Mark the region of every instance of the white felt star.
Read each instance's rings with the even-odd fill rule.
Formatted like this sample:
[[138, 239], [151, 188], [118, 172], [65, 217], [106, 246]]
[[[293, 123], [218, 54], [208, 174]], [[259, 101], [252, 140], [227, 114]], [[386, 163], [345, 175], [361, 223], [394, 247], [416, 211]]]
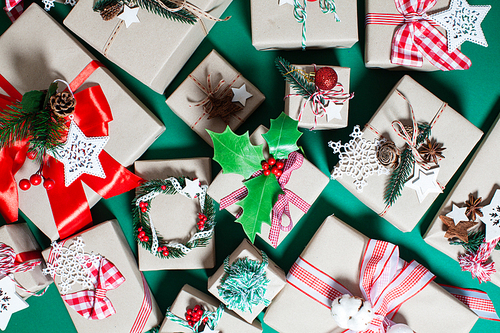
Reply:
[[452, 219], [454, 219], [453, 220], [456, 226], [460, 221], [469, 221], [469, 219], [466, 215], [465, 213], [467, 209], [467, 207], [460, 208], [458, 207], [454, 204], [452, 204], [452, 211], [445, 215], [448, 217]]
[[5, 330], [8, 324], [12, 314], [28, 307], [29, 306], [16, 292], [15, 287], [15, 283], [8, 276], [3, 276], [0, 281], [0, 329]]
[[433, 193], [442, 193], [442, 189], [437, 182], [437, 177], [439, 172], [439, 168], [435, 168], [431, 170], [426, 170], [422, 168], [419, 164], [415, 164], [415, 168], [413, 177], [409, 179], [405, 185], [415, 190], [417, 194], [419, 202], [421, 202], [425, 199], [428, 194]]
[[139, 9], [139, 7], [131, 8], [126, 5], [124, 5], [123, 9], [124, 9], [122, 13], [118, 16], [118, 18], [124, 21], [127, 29], [132, 23], [139, 23], [140, 21], [137, 16]]
[[493, 198], [491, 200], [490, 204], [485, 206], [481, 209], [483, 216], [478, 218], [486, 225], [486, 242], [489, 242], [499, 237], [500, 237], [500, 190], [497, 189], [494, 194]]
[[99, 158], [99, 155], [108, 141], [110, 137], [87, 137], [81, 130], [75, 122], [71, 121], [70, 127], [66, 141], [63, 146], [57, 148], [54, 157], [64, 164], [65, 185], [68, 186], [79, 177], [83, 174], [87, 174], [96, 176], [102, 178], [106, 177]]
[[451, 0], [450, 7], [446, 10], [429, 16], [447, 31], [448, 51], [452, 52], [464, 42], [468, 40], [469, 41], [486, 47], [488, 45], [480, 25], [488, 12], [492, 7], [488, 5], [480, 6], [472, 6], [468, 4], [466, 0]]
[[289, 4], [293, 6], [294, 5], [293, 1], [295, 0], [279, 0], [279, 5], [281, 6], [285, 4]]
[[200, 180], [198, 179], [191, 180], [187, 178], [185, 179], [186, 183], [186, 184], [182, 191], [189, 195], [192, 199], [197, 198], [198, 195], [202, 192], [202, 188], [200, 186]]
[[325, 107], [325, 111], [327, 119], [327, 122], [329, 122], [334, 119], [338, 119], [341, 120], [342, 118], [340, 113], [343, 107], [343, 104], [337, 104], [331, 101], [330, 101], [328, 105], [328, 106]]
[[209, 325], [205, 325], [204, 330], [199, 332], [200, 333], [219, 333], [219, 331], [216, 331], [210, 328]]
[[247, 99], [253, 96], [253, 95], [249, 93], [246, 89], [246, 84], [244, 84], [239, 88], [231, 88], [234, 95], [232, 99], [232, 102], [240, 102], [244, 107]]

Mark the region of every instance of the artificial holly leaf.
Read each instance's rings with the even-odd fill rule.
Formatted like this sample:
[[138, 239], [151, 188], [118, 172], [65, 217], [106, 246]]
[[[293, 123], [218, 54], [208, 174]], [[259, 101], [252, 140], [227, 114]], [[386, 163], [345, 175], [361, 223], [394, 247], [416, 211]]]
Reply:
[[46, 94], [42, 91], [29, 91], [23, 95], [21, 103], [22, 105], [22, 109], [27, 113], [36, 113], [42, 110], [45, 97]]
[[43, 107], [46, 108], [49, 102], [51, 97], [57, 93], [57, 90], [58, 86], [57, 82], [53, 82], [49, 87], [49, 88], [45, 96]]
[[248, 191], [248, 195], [242, 200], [236, 203], [239, 206], [243, 209], [243, 213], [235, 222], [242, 224], [244, 230], [249, 239], [254, 242], [256, 233], [260, 233], [262, 222], [271, 225], [271, 214], [273, 206], [277, 199], [279, 194], [284, 194], [275, 176], [272, 174], [268, 176], [263, 175], [250, 179], [244, 183]]
[[261, 169], [261, 163], [264, 159], [263, 150], [263, 145], [255, 146], [251, 144], [248, 132], [240, 136], [236, 135], [228, 126], [223, 133], [217, 133], [207, 130], [212, 139], [214, 146], [214, 155], [213, 159], [219, 163], [223, 169], [223, 173], [235, 173], [248, 178], [255, 172]]
[[268, 144], [269, 148], [269, 153], [276, 159], [286, 159], [290, 153], [299, 149], [296, 143], [302, 134], [297, 128], [298, 126], [298, 121], [292, 119], [284, 113], [281, 113], [279, 117], [271, 120], [271, 125], [269, 131], [262, 135]]

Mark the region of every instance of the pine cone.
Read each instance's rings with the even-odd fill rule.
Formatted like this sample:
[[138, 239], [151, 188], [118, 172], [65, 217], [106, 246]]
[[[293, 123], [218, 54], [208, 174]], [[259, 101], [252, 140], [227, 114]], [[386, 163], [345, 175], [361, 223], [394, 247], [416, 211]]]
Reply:
[[99, 12], [101, 16], [104, 21], [108, 21], [114, 18], [122, 11], [123, 5], [121, 2], [117, 2], [114, 4], [109, 5]]
[[398, 148], [395, 145], [393, 141], [386, 141], [380, 145], [377, 151], [377, 158], [380, 164], [386, 167], [392, 167], [396, 168], [399, 165], [400, 157]]
[[75, 109], [76, 100], [68, 91], [64, 91], [54, 95], [50, 97], [50, 101], [49, 101], [51, 109], [54, 113], [56, 115], [60, 117], [65, 117], [73, 113]]

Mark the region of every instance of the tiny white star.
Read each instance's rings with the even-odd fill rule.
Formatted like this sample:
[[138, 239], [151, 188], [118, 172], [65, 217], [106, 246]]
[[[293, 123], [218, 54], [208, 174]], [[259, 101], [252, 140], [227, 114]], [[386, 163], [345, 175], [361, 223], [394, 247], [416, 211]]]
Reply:
[[216, 331], [210, 328], [209, 325], [205, 325], [204, 330], [199, 332], [200, 333], [219, 333], [219, 331]]
[[202, 188], [200, 186], [200, 180], [198, 179], [191, 180], [187, 178], [185, 179], [186, 183], [186, 184], [182, 191], [190, 196], [190, 198], [197, 198], [198, 195], [202, 192]]
[[126, 5], [124, 5], [123, 9], [124, 9], [122, 13], [118, 16], [118, 18], [124, 21], [127, 29], [132, 23], [140, 23], [140, 21], [138, 17], [137, 16], [139, 9], [139, 7], [131, 8]]
[[[9, 277], [5, 276], [0, 280], [0, 291], [2, 291], [2, 295], [3, 299], [0, 299], [0, 305], [2, 306], [2, 310], [0, 313], [0, 329], [5, 330], [8, 324], [12, 314], [28, 307], [29, 306], [16, 292], [15, 287], [15, 283]], [[5, 297], [9, 297], [7, 302]]]
[[253, 96], [253, 95], [249, 93], [246, 89], [246, 84], [244, 84], [239, 88], [231, 88], [234, 95], [232, 99], [232, 102], [240, 102], [244, 107], [247, 99]]
[[499, 237], [500, 237], [500, 190], [497, 189], [494, 194], [489, 205], [484, 206], [481, 210], [484, 216], [478, 218], [486, 225], [486, 242], [489, 242]]
[[279, 0], [279, 5], [281, 6], [285, 4], [289, 4], [293, 6], [294, 5], [293, 1], [295, 0]]
[[341, 120], [342, 118], [340, 113], [344, 105], [342, 104], [337, 104], [331, 101], [330, 101], [328, 105], [328, 106], [325, 107], [325, 111], [327, 119], [327, 122], [329, 122], [334, 119], [339, 119]]
[[421, 202], [425, 199], [428, 194], [433, 193], [442, 193], [442, 189], [437, 182], [437, 177], [439, 172], [439, 168], [435, 168], [431, 170], [427, 170], [423, 169], [420, 165], [416, 163], [413, 177], [409, 179], [405, 185], [415, 190], [417, 194], [419, 202]]
[[454, 204], [452, 204], [452, 211], [445, 215], [448, 217], [452, 219], [454, 219], [453, 220], [456, 226], [460, 221], [469, 221], [469, 219], [466, 215], [465, 213], [467, 209], [467, 207], [460, 208], [458, 207]]

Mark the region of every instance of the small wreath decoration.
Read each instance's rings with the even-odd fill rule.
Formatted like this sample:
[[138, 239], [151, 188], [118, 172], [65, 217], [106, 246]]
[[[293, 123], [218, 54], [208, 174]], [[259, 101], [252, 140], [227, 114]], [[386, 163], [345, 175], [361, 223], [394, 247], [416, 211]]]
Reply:
[[[216, 223], [215, 218], [214, 202], [212, 198], [206, 194], [207, 185], [200, 186], [202, 191], [194, 198], [188, 193], [183, 191], [186, 185], [186, 177], [172, 177], [165, 179], [159, 179], [147, 181], [141, 184], [136, 191], [136, 196], [132, 203], [132, 207], [134, 234], [139, 244], [156, 256], [164, 259], [184, 257], [188, 253], [194, 248], [206, 246], [213, 235]], [[183, 243], [174, 242], [166, 240], [156, 230], [150, 217], [151, 201], [158, 195], [173, 195], [179, 193], [191, 199], [198, 199], [200, 204], [201, 211], [198, 215], [198, 220], [196, 231], [187, 242]]]

